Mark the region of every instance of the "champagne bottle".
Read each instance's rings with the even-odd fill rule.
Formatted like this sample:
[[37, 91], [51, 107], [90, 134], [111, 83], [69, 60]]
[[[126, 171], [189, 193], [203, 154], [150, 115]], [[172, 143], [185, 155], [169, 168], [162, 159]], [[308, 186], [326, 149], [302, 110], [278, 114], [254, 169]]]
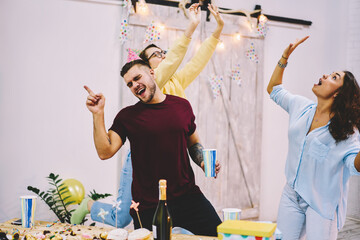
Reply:
[[159, 202], [153, 218], [152, 226], [153, 232], [153, 236], [154, 240], [170, 240], [171, 238], [172, 226], [172, 220], [170, 215], [168, 211], [166, 200], [166, 180], [162, 179], [159, 182]]

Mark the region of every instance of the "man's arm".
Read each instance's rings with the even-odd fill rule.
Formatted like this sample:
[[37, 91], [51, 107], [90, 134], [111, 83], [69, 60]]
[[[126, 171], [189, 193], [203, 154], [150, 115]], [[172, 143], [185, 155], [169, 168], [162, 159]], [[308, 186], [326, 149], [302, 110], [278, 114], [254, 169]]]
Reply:
[[[204, 165], [203, 152], [204, 147], [201, 145], [199, 136], [196, 130], [195, 131], [189, 138], [188, 143], [188, 150], [192, 160], [200, 167], [205, 171], [204, 169]], [[221, 166], [218, 160], [216, 161], [215, 170], [215, 175], [216, 173], [215, 179], [220, 171], [221, 167]]]
[[105, 160], [112, 157], [120, 148], [123, 144], [123, 143], [119, 135], [113, 131], [107, 132], [105, 128], [104, 117], [104, 113], [105, 97], [101, 93], [97, 94], [93, 93], [91, 89], [86, 86], [83, 86], [89, 94], [87, 98], [86, 105], [89, 110], [93, 115], [93, 133], [94, 141], [97, 152], [100, 159]]
[[192, 160], [200, 167], [203, 169], [204, 169], [204, 165], [203, 160], [204, 162], [202, 150], [205, 148], [201, 145], [199, 137], [196, 130], [195, 131], [190, 137], [188, 141], [188, 150]]

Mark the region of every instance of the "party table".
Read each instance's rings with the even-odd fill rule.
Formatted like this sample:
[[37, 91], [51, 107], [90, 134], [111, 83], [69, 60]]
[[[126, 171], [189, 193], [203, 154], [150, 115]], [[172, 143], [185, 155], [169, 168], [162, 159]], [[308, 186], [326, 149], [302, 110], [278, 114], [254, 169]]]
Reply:
[[[25, 235], [29, 234], [35, 238], [33, 239], [39, 240], [44, 239], [59, 240], [61, 236], [65, 240], [84, 240], [84, 236], [89, 236], [93, 239], [100, 239], [106, 233], [116, 228], [112, 227], [99, 227], [95, 226], [75, 225], [68, 224], [64, 223], [54, 222], [36, 221], [34, 227], [30, 228], [22, 228], [21, 225], [15, 225], [11, 224], [15, 219], [10, 220], [0, 224], [0, 232], [5, 232], [10, 240], [11, 240], [10, 236], [12, 236], [16, 233], [19, 233], [20, 237], [19, 239], [23, 239]], [[172, 240], [217, 240], [217, 237], [212, 237], [192, 235], [176, 234], [172, 234]]]

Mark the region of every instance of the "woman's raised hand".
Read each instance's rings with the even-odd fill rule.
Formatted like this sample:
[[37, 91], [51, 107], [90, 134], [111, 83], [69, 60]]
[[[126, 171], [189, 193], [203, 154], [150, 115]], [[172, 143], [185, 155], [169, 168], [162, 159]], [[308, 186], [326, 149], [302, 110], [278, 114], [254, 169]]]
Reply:
[[201, 10], [199, 6], [200, 6], [199, 3], [196, 3], [192, 4], [189, 8], [189, 18], [191, 22], [192, 23], [196, 25], [198, 25], [200, 23], [201, 19]]
[[217, 22], [217, 23], [219, 26], [223, 26], [224, 24], [224, 22], [218, 10], [218, 7], [213, 4], [208, 4], [208, 8], [211, 13], [214, 17]]
[[304, 42], [305, 40], [309, 38], [309, 36], [307, 36], [299, 40], [298, 38], [294, 43], [290, 43], [289, 45], [284, 51], [282, 56], [286, 59], [289, 58], [290, 54], [297, 48], [297, 46]]

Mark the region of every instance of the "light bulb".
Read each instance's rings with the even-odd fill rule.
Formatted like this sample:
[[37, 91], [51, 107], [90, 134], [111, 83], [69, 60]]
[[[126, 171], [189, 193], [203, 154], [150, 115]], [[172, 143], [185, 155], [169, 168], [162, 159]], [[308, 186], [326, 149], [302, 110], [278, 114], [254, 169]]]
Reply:
[[137, 9], [138, 13], [142, 15], [146, 15], [148, 12], [148, 7], [145, 1], [143, 0], [141, 0], [135, 4], [137, 4]]
[[241, 40], [241, 36], [240, 33], [236, 33], [234, 36], [235, 40], [240, 41]]
[[268, 18], [263, 14], [261, 14], [259, 18], [259, 22], [262, 22], [263, 23], [268, 21]]
[[165, 25], [160, 23], [157, 25], [157, 26], [160, 32], [164, 31], [165, 29]]
[[222, 50], [226, 47], [225, 46], [224, 42], [221, 41], [218, 45], [218, 49]]

